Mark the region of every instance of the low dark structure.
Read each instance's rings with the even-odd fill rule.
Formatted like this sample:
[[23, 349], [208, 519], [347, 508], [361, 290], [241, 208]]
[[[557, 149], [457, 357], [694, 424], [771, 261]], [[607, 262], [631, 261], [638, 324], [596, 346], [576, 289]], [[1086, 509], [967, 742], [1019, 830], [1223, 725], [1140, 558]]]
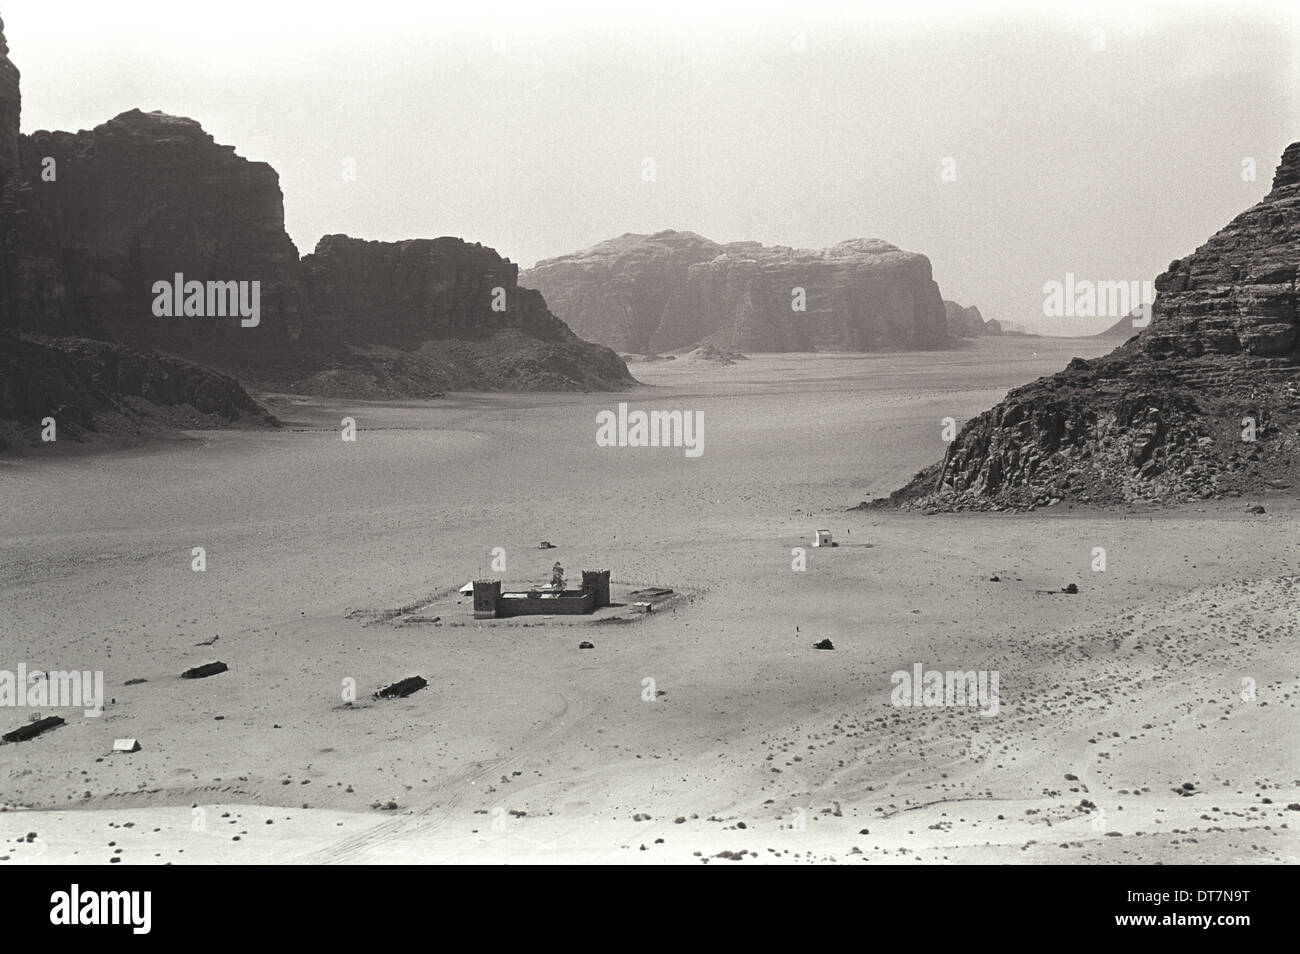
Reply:
[[228, 666], [224, 662], [216, 661], [189, 669], [182, 673], [182, 678], [189, 679], [205, 678], [228, 670]]
[[26, 724], [1, 736], [4, 743], [24, 741], [65, 723], [63, 718], [56, 716], [50, 716]]
[[502, 583], [499, 579], [474, 581], [474, 615], [476, 619], [501, 618], [522, 615], [576, 615], [585, 614], [610, 605], [610, 570], [583, 570], [581, 590], [553, 590], [535, 589], [523, 592], [502, 592]]
[[412, 676], [380, 689], [372, 695], [374, 699], [387, 698], [400, 698], [408, 696], [415, 692], [427, 687], [427, 680], [419, 676]]

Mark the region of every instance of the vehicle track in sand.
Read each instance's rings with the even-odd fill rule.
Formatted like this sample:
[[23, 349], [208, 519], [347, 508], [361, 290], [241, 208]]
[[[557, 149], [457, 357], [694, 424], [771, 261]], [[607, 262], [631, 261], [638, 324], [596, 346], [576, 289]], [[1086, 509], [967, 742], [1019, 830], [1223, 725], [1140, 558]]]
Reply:
[[[435, 796], [433, 801], [412, 813], [381, 822], [298, 859], [298, 863], [321, 864], [342, 864], [364, 862], [372, 856], [384, 854], [383, 848], [406, 842], [413, 843], [426, 841], [449, 820], [479, 783], [511, 768], [562, 734], [571, 730], [582, 712], [575, 699], [556, 689], [561, 705], [559, 712], [550, 717], [550, 724], [516, 743], [517, 754], [476, 762], [451, 774], [433, 785], [431, 795]], [[407, 854], [401, 851], [389, 851], [390, 855]], [[446, 798], [436, 797], [445, 792]]]

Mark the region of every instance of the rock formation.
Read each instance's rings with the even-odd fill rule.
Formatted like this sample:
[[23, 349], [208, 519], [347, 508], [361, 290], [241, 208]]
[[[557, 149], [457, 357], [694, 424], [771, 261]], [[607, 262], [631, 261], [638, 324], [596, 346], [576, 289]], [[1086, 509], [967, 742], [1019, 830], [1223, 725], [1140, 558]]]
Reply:
[[37, 191], [41, 176], [31, 179], [24, 173], [20, 141], [21, 98], [18, 69], [10, 60], [0, 20], [0, 329], [30, 328], [53, 334], [81, 330], [84, 320], [66, 283], [59, 247], [50, 225], [41, 215]]
[[[56, 400], [86, 433], [94, 428], [94, 411], [122, 412], [123, 400], [201, 402], [190, 411], [224, 420], [265, 417], [233, 380], [209, 367], [270, 388], [369, 398], [431, 396], [450, 388], [523, 389], [614, 389], [634, 383], [621, 360], [609, 350], [582, 342], [548, 311], [539, 293], [517, 288], [517, 268], [491, 250], [453, 239], [399, 243], [369, 243], [328, 235], [304, 266], [286, 230], [278, 175], [269, 165], [239, 157], [232, 146], [219, 144], [192, 119], [132, 109], [88, 131], [19, 133], [19, 74], [7, 55], [0, 23], [0, 358], [1, 417], [9, 434], [30, 441], [39, 399]], [[198, 314], [162, 315], [157, 308], [158, 283], [200, 283]], [[54, 394], [42, 371], [55, 367], [92, 386]], [[228, 292], [242, 285], [257, 314], [236, 314]], [[489, 293], [500, 286], [505, 294], [504, 310], [492, 309]], [[22, 368], [12, 359], [20, 352], [32, 365]], [[307, 268], [315, 297], [308, 299]]]
[[1300, 257], [1300, 142], [1286, 148], [1269, 193], [1189, 256], [1173, 262], [1157, 280], [1151, 325], [1107, 356], [1090, 361], [1075, 358], [1064, 371], [1011, 391], [1003, 402], [964, 425], [943, 460], [920, 473], [908, 485], [874, 506], [901, 505], [933, 509], [1025, 509], [1065, 500], [1099, 503], [1149, 502], [1158, 504], [1241, 495], [1294, 484], [1300, 477], [1300, 329], [1296, 285]]
[[230, 426], [274, 426], [277, 422], [233, 378], [179, 358], [131, 349], [109, 341], [72, 337], [51, 338], [30, 333], [9, 336], [0, 331], [0, 448], [38, 444], [44, 418], [54, 418], [57, 440], [84, 440], [93, 436], [135, 436], [162, 431]]
[[518, 286], [518, 267], [489, 248], [450, 237], [389, 242], [366, 241], [342, 235], [324, 236], [303, 262], [309, 306], [317, 336], [346, 345], [353, 354], [368, 348], [369, 360], [383, 361], [383, 349], [398, 349], [405, 357], [407, 374], [423, 373], [430, 385], [445, 389], [481, 388], [519, 390], [618, 389], [634, 383], [623, 361], [610, 349], [583, 341], [550, 312], [540, 292]]
[[62, 184], [59, 165], [45, 162], [48, 151], [31, 149], [29, 138], [19, 136], [20, 102], [19, 72], [9, 59], [0, 21], [0, 448], [39, 442], [44, 418], [54, 417], [56, 438], [78, 440], [100, 432], [135, 434], [179, 427], [274, 423], [235, 380], [180, 359], [138, 351], [98, 339], [104, 332], [80, 293], [81, 261], [64, 247], [50, 205]]
[[1001, 325], [994, 321], [986, 321], [976, 306], [963, 306], [955, 302], [944, 300], [945, 310], [949, 337], [955, 339], [980, 337], [986, 335], [998, 335], [1002, 333]]
[[580, 333], [623, 350], [647, 353], [704, 345], [748, 351], [862, 351], [941, 348], [950, 345], [945, 310], [927, 258], [872, 239], [850, 240], [824, 250], [800, 250], [743, 242], [719, 245], [691, 233], [664, 232], [649, 236], [626, 235], [578, 253], [540, 262], [520, 278], [524, 284], [541, 289], [561, 319], [572, 322]]
[[520, 276], [521, 284], [541, 291], [552, 310], [579, 335], [622, 352], [648, 353], [669, 299], [686, 285], [690, 266], [711, 260], [721, 253], [723, 246], [690, 232], [667, 231], [649, 235], [627, 234], [582, 251], [539, 262]]
[[1136, 308], [1117, 322], [1095, 336], [1095, 337], [1112, 338], [1120, 340], [1125, 340], [1140, 333], [1143, 329], [1134, 325], [1134, 320], [1140, 320], [1144, 317], [1141, 308]]
[[[237, 156], [233, 147], [220, 145], [193, 120], [132, 109], [90, 130], [76, 133], [39, 131], [21, 140], [21, 154], [26, 178], [37, 184], [42, 167], [52, 159], [57, 179], [37, 185], [40, 218], [52, 224], [84, 307], [115, 340], [136, 348], [155, 348], [238, 373], [261, 378], [295, 353], [303, 326], [301, 282], [297, 250], [284, 229], [282, 196], [277, 175], [269, 165]], [[152, 312], [154, 282], [171, 281], [178, 272], [188, 281], [259, 281], [261, 319], [256, 327], [242, 327], [239, 317], [160, 318]]]

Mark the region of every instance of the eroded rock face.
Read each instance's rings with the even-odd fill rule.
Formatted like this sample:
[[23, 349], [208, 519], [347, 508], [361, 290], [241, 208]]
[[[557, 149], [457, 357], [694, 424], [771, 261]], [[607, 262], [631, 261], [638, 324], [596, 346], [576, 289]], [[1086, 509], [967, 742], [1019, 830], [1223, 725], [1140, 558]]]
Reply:
[[669, 230], [651, 235], [626, 234], [599, 244], [587, 250], [539, 262], [520, 276], [522, 285], [540, 290], [553, 311], [580, 336], [623, 352], [648, 353], [670, 298], [686, 285], [690, 266], [716, 258], [723, 246], [690, 232]]
[[452, 237], [391, 242], [370, 241], [330, 234], [319, 241], [314, 252], [303, 259], [312, 314], [317, 325], [330, 337], [355, 343], [416, 346], [427, 340], [442, 338], [484, 338], [506, 329], [518, 330], [542, 340], [573, 339], [571, 332], [548, 311], [540, 292], [518, 288], [518, 267], [489, 247]]
[[49, 223], [42, 218], [37, 191], [40, 179], [30, 180], [23, 168], [20, 155], [20, 124], [21, 100], [18, 69], [10, 60], [0, 20], [0, 329], [29, 328], [53, 334], [84, 330], [86, 316], [77, 309], [75, 299], [67, 285], [58, 244]]
[[1286, 148], [1269, 194], [1259, 203], [1237, 217], [1191, 255], [1175, 261], [1156, 280], [1157, 297], [1152, 324], [1143, 340], [1151, 353], [1193, 356], [1205, 353], [1274, 356], [1295, 354], [1300, 345], [1296, 285], [1300, 243], [1300, 142]]
[[918, 474], [907, 486], [871, 506], [905, 506], [932, 509], [1027, 509], [1067, 500], [1094, 503], [1170, 503], [1246, 494], [1295, 483], [1300, 477], [1300, 344], [1296, 330], [1296, 269], [1300, 259], [1300, 145], [1287, 147], [1270, 194], [1157, 279], [1151, 325], [1107, 356], [1090, 361], [1075, 358], [1064, 371], [1011, 391], [1003, 402], [964, 425], [943, 460]]
[[[308, 300], [317, 335], [350, 346], [353, 364], [367, 362], [369, 367], [355, 369], [358, 387], [380, 386], [382, 377], [423, 376], [429, 388], [532, 390], [618, 389], [635, 383], [622, 360], [610, 349], [583, 341], [549, 311], [540, 291], [518, 287], [518, 267], [488, 247], [450, 237], [392, 242], [365, 241], [342, 235], [323, 236], [313, 253], [303, 259]], [[329, 372], [315, 381], [328, 391], [348, 377]], [[385, 355], [381, 349], [401, 349], [401, 356]], [[363, 356], [356, 349], [371, 349]]]
[[745, 351], [860, 351], [943, 348], [950, 344], [945, 310], [927, 258], [874, 239], [849, 240], [823, 250], [801, 250], [743, 242], [718, 245], [691, 233], [667, 232], [650, 236], [627, 235], [579, 253], [541, 262], [521, 278], [524, 284], [541, 289], [558, 315], [584, 334], [621, 349], [643, 353], [681, 349], [702, 344]]
[[[23, 170], [36, 189], [39, 216], [53, 227], [76, 292], [91, 317], [100, 320], [112, 338], [136, 348], [155, 348], [237, 372], [260, 372], [294, 355], [304, 322], [298, 251], [284, 229], [283, 201], [276, 172], [269, 165], [237, 156], [233, 147], [220, 145], [192, 119], [132, 109], [88, 131], [75, 133], [40, 131], [19, 140]], [[153, 313], [154, 282], [171, 281], [178, 272], [188, 281], [260, 281], [259, 325], [245, 328], [238, 317], [160, 318]], [[45, 160], [53, 158], [58, 177], [52, 182], [39, 181]]]

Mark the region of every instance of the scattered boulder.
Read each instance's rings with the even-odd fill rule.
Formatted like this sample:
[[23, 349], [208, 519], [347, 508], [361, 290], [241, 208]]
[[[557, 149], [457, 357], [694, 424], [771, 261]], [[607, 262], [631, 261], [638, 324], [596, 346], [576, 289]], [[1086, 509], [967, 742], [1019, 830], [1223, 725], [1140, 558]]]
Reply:
[[832, 642], [829, 638], [825, 638], [814, 645], [814, 648], [820, 650], [833, 650], [834, 646]]
[[579, 643], [579, 650], [594, 649], [594, 644], [589, 641], [585, 640]]
[[1077, 584], [1071, 583], [1062, 588], [1062, 592], [1071, 595], [1075, 595], [1079, 592]]
[[556, 548], [554, 544], [549, 541], [544, 540], [539, 543], [538, 548], [543, 550]]
[[187, 679], [207, 678], [213, 675], [228, 671], [228, 666], [223, 662], [216, 661], [199, 666], [194, 667], [183, 672], [181, 677]]
[[410, 695], [426, 687], [428, 683], [425, 679], [419, 676], [412, 676], [390, 685], [382, 688], [373, 694], [372, 699], [389, 698], [402, 698]]
[[5, 734], [1, 737], [5, 743], [24, 741], [35, 737], [66, 722], [63, 718], [56, 716], [50, 716], [43, 718], [37, 719]]

